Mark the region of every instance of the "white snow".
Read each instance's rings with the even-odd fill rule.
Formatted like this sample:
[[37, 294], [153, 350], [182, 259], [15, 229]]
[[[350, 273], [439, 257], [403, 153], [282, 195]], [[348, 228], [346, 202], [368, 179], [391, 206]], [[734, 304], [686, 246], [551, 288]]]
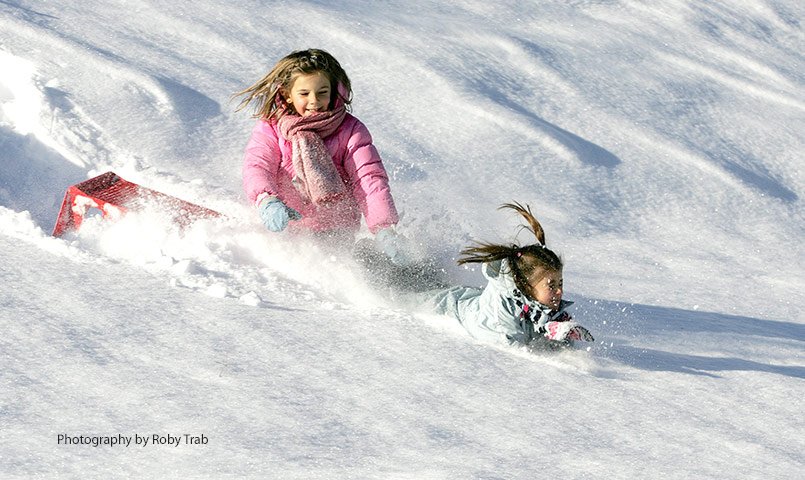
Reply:
[[[685, 2], [599, 1], [570, 2], [462, 1], [225, 2], [0, 1], [0, 380], [0, 478], [545, 478], [799, 478], [805, 462], [805, 320], [803, 134], [805, 127], [803, 3], [795, 0]], [[338, 57], [354, 83], [354, 113], [367, 124], [389, 170], [404, 233], [446, 268], [454, 283], [482, 284], [478, 270], [454, 267], [456, 252], [473, 240], [528, 242], [515, 217], [495, 208], [512, 200], [530, 204], [546, 228], [548, 244], [565, 257], [566, 298], [577, 301], [573, 317], [597, 336], [593, 346], [551, 356], [478, 344], [449, 319], [419, 314], [371, 289], [345, 253], [263, 230], [240, 188], [240, 161], [253, 121], [229, 96], [253, 83], [290, 50], [321, 47]], [[117, 223], [88, 217], [79, 236], [50, 237], [66, 187], [111, 169], [125, 179], [225, 213], [227, 220], [201, 221], [182, 234], [163, 213], [129, 214]], [[59, 437], [205, 436], [207, 444], [64, 445]]]

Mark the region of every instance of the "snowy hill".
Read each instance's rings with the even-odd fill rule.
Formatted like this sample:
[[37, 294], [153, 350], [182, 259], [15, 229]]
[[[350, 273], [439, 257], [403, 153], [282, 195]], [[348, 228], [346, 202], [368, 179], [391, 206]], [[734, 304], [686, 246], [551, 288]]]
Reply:
[[[798, 478], [804, 462], [805, 292], [802, 153], [805, 124], [803, 5], [793, 0], [714, 2], [423, 2], [179, 2], [0, 2], [0, 294], [0, 379], [0, 478], [543, 478]], [[400, 229], [446, 269], [454, 283], [482, 284], [481, 273], [453, 266], [456, 252], [473, 240], [511, 241], [517, 233], [515, 217], [495, 209], [512, 199], [530, 204], [546, 228], [548, 244], [564, 256], [566, 297], [576, 301], [574, 314], [598, 339], [592, 347], [548, 356], [477, 344], [448, 319], [424, 316], [370, 288], [357, 267], [341, 254], [264, 231], [240, 189], [241, 155], [254, 121], [229, 96], [254, 82], [285, 54], [308, 46], [327, 49], [339, 59], [353, 82], [355, 115], [367, 124], [390, 172], [393, 192], [403, 216]], [[224, 212], [228, 220], [200, 222], [183, 235], [159, 215], [131, 215], [115, 224], [90, 218], [78, 236], [50, 237], [66, 187], [110, 170], [133, 182]], [[67, 445], [59, 438], [131, 438], [131, 445]], [[152, 445], [154, 437], [180, 439], [179, 444]]]

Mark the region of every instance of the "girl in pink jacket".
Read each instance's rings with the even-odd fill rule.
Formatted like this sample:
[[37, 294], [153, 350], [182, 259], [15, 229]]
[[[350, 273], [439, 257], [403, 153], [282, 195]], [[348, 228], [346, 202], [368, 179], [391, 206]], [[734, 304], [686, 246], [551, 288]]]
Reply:
[[308, 231], [328, 237], [353, 239], [359, 228], [362, 214], [378, 248], [397, 264], [407, 263], [408, 259], [403, 239], [394, 232], [398, 216], [389, 186], [388, 177], [380, 157], [364, 124], [348, 112], [351, 99], [351, 85], [346, 73], [335, 58], [323, 50], [309, 49], [291, 53], [279, 61], [269, 73], [252, 86], [236, 94], [244, 97], [237, 110], [253, 103], [257, 120], [245, 152], [243, 170], [243, 182], [246, 195], [255, 205], [266, 228], [277, 233], [285, 229]]

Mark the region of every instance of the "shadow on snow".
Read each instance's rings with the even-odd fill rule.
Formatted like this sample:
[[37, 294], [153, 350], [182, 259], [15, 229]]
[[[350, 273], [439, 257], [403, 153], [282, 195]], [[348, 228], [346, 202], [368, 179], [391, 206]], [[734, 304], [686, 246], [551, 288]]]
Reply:
[[33, 219], [43, 230], [48, 231], [53, 227], [65, 192], [69, 186], [86, 179], [85, 170], [73, 164], [63, 156], [41, 142], [33, 135], [21, 135], [4, 126], [0, 126], [0, 163], [4, 164], [0, 172], [0, 204], [16, 211], [28, 211]]
[[[621, 337], [638, 338], [643, 335], [676, 337], [687, 336], [699, 339], [698, 345], [706, 338], [717, 343], [721, 342], [748, 345], [755, 343], [758, 351], [766, 347], [763, 339], [779, 342], [785, 347], [795, 348], [805, 340], [805, 324], [718, 313], [589, 299], [576, 296], [575, 317], [578, 321], [592, 330], [603, 343], [610, 343], [610, 339]], [[629, 345], [615, 341], [602, 356], [641, 370], [675, 372], [718, 377], [712, 372], [735, 371], [754, 371], [772, 373], [797, 378], [805, 378], [805, 366], [787, 365], [775, 365], [758, 360], [737, 357], [696, 355], [680, 351], [675, 352]]]

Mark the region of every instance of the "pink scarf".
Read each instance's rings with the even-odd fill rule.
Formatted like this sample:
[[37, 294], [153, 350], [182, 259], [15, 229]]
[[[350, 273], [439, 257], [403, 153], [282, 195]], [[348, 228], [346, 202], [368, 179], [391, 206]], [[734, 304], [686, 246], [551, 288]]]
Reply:
[[331, 111], [316, 113], [304, 117], [296, 115], [284, 115], [279, 119], [278, 124], [280, 132], [285, 139], [291, 142], [292, 148], [292, 160], [295, 173], [293, 184], [303, 197], [317, 205], [338, 200], [346, 193], [346, 188], [337, 170], [333, 160], [322, 139], [334, 133], [344, 120], [347, 111], [341, 106]]

